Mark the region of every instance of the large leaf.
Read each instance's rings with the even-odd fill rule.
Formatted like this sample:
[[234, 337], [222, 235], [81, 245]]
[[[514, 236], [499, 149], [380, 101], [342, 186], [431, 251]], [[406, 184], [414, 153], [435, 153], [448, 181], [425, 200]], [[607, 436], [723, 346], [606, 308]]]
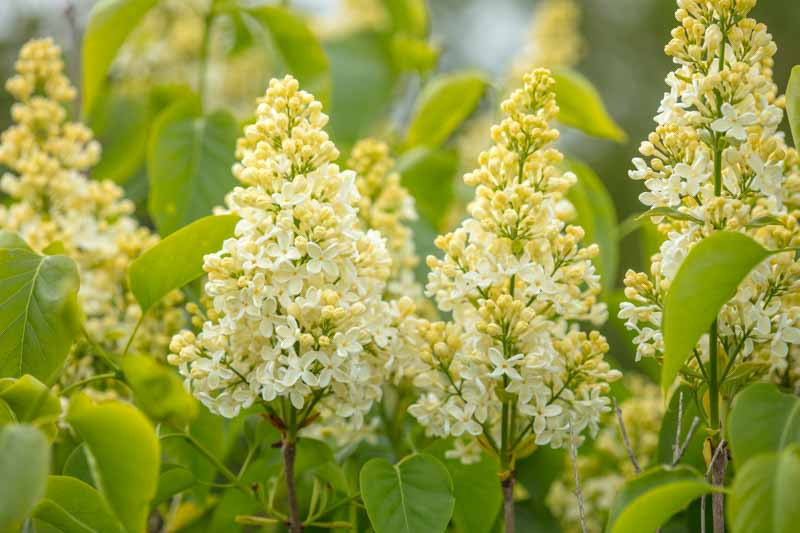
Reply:
[[787, 114], [794, 142], [795, 148], [800, 148], [800, 65], [793, 67], [786, 93], [786, 104]]
[[44, 384], [32, 376], [26, 375], [19, 378], [0, 378], [0, 400], [13, 414], [13, 420], [19, 422], [26, 422], [34, 424], [45, 432], [50, 438], [54, 437], [57, 431], [57, 419], [61, 412], [61, 405], [57, 396]]
[[143, 414], [130, 404], [117, 401], [96, 404], [84, 394], [77, 394], [72, 397], [67, 416], [67, 421], [85, 442], [91, 472], [95, 483], [126, 530], [131, 533], [144, 531], [149, 510], [149, 503], [155, 496], [158, 482], [160, 457], [159, 442], [152, 425]]
[[142, 254], [129, 265], [128, 277], [131, 290], [144, 311], [146, 311], [172, 290], [179, 288], [203, 275], [203, 256], [221, 250], [224, 240], [233, 236], [235, 226], [239, 219], [235, 214], [208, 216], [194, 222], [168, 236]]
[[614, 121], [610, 116], [604, 105], [598, 92], [588, 80], [580, 74], [572, 70], [564, 68], [553, 69], [552, 75], [555, 80], [556, 99], [560, 110], [558, 120], [566, 125], [574, 127], [590, 135], [622, 142], [626, 141], [627, 135]]
[[644, 531], [655, 531], [671, 517], [697, 498], [712, 491], [713, 487], [694, 469], [684, 466], [674, 468], [658, 466], [647, 470], [628, 481], [617, 494], [611, 509], [606, 531], [610, 533], [636, 533]]
[[457, 154], [453, 150], [419, 147], [403, 154], [397, 161], [396, 169], [401, 175], [402, 183], [414, 197], [418, 211], [422, 216], [436, 227], [440, 226], [454, 198], [454, 181], [458, 168], [459, 162]]
[[419, 38], [425, 37], [428, 32], [429, 23], [426, 3], [425, 0], [380, 0], [387, 11], [391, 22], [391, 32], [404, 34]]
[[37, 521], [46, 523], [65, 533], [87, 533], [88, 531], [100, 533], [120, 533], [124, 531], [121, 524], [114, 515], [102, 495], [93, 487], [76, 478], [64, 476], [50, 476], [47, 481], [46, 493], [43, 500], [37, 505], [32, 514]]
[[303, 89], [311, 93], [326, 106], [329, 102], [331, 86], [330, 72], [328, 59], [319, 41], [303, 19], [285, 8], [274, 6], [260, 6], [242, 10], [242, 12], [250, 15], [263, 25], [270, 35], [287, 71], [295, 76]]
[[210, 213], [213, 208], [222, 204], [225, 196], [236, 184], [231, 168], [235, 160], [235, 147], [239, 129], [234, 117], [226, 111], [218, 111], [206, 116], [198, 116], [197, 102], [178, 102], [163, 112], [155, 123], [148, 148], [147, 165], [150, 182], [149, 210], [161, 234], [166, 235], [189, 223]]
[[0, 428], [0, 531], [17, 531], [22, 522], [28, 513], [44, 494], [50, 460], [49, 444], [44, 434], [33, 426], [12, 424]]
[[603, 286], [608, 292], [616, 286], [616, 279], [619, 251], [616, 227], [617, 221], [615, 208], [610, 194], [603, 183], [590, 167], [583, 163], [576, 160], [568, 160], [564, 167], [576, 174], [578, 181], [568, 192], [568, 198], [576, 208], [577, 218], [575, 222], [585, 230], [584, 245], [595, 243], [600, 247], [600, 254], [595, 260], [595, 265], [600, 275]]
[[89, 114], [104, 84], [108, 71], [119, 48], [146, 12], [156, 4], [158, 0], [101, 0], [94, 5], [89, 16], [89, 20], [84, 34], [81, 61], [82, 67], [82, 104], [83, 112]]
[[756, 455], [768, 452], [777, 452], [793, 443], [800, 445], [800, 400], [795, 396], [780, 392], [777, 387], [771, 384], [754, 384], [749, 386], [735, 396], [728, 420], [728, 436], [734, 462], [740, 466]]
[[124, 358], [121, 365], [126, 381], [133, 392], [136, 405], [155, 422], [169, 420], [181, 427], [197, 415], [197, 404], [191, 394], [184, 388], [182, 379], [178, 376], [174, 368], [159, 363], [151, 357], [142, 355], [129, 355]]
[[725, 231], [719, 231], [704, 239], [692, 248], [680, 267], [665, 297], [663, 319], [663, 328], [665, 349], [661, 381], [662, 388], [666, 391], [670, 388], [680, 368], [690, 356], [698, 340], [709, 328], [723, 305], [735, 295], [738, 286], [753, 268], [771, 254], [745, 234]]
[[46, 383], [52, 383], [59, 373], [73, 341], [80, 329], [80, 314], [77, 296], [80, 282], [77, 265], [73, 260], [63, 255], [53, 255], [43, 256], [36, 253], [17, 235], [0, 230], [0, 323], [0, 377], [29, 374]]
[[152, 503], [154, 506], [167, 500], [173, 496], [193, 486], [196, 481], [195, 475], [190, 470], [178, 465], [168, 464], [163, 464], [160, 473], [157, 492]]
[[446, 468], [436, 458], [423, 454], [414, 454], [393, 465], [383, 458], [372, 459], [363, 466], [360, 473], [361, 494], [371, 523], [377, 533], [439, 533], [445, 531], [453, 511], [454, 503], [454, 491], [452, 482]]
[[797, 491], [800, 486], [800, 447], [793, 445], [779, 453], [761, 454], [747, 461], [740, 469], [735, 478], [727, 507], [728, 517], [733, 531], [737, 533], [795, 533], [800, 523], [800, 508]]
[[476, 109], [487, 86], [487, 80], [478, 72], [469, 71], [443, 75], [429, 82], [420, 95], [407, 132], [405, 143], [406, 149], [421, 146], [436, 147], [448, 139], [452, 134]]

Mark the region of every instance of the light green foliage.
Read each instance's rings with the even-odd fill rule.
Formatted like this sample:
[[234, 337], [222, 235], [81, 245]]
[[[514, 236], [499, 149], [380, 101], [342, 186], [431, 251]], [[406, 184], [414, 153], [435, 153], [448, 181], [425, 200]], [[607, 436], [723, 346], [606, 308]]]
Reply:
[[558, 120], [568, 126], [574, 127], [590, 135], [613, 140], [619, 142], [623, 142], [627, 139], [627, 135], [614, 121], [608, 113], [596, 89], [585, 77], [575, 71], [565, 68], [557, 68], [552, 70], [556, 84], [556, 99], [560, 110]]
[[18, 530], [27, 514], [44, 494], [50, 462], [50, 453], [46, 436], [33, 426], [18, 424], [10, 424], [0, 428], [0, 531], [13, 531]]
[[0, 377], [16, 377], [29, 374], [46, 383], [51, 383], [58, 375], [73, 341], [80, 330], [81, 314], [77, 298], [80, 281], [77, 266], [74, 260], [64, 255], [51, 255], [43, 256], [36, 253], [17, 235], [0, 230], [0, 303], [0, 325]]
[[[0, 426], [9, 422], [31, 423], [36, 425], [52, 439], [58, 430], [56, 425], [58, 417], [61, 413], [61, 404], [56, 395], [45, 385], [31, 375], [25, 375], [19, 378], [0, 378]], [[7, 417], [4, 421], [2, 418], [5, 413]]]
[[454, 508], [453, 485], [447, 470], [439, 461], [428, 455], [422, 454], [414, 454], [393, 465], [384, 459], [378, 458], [368, 461], [361, 470], [360, 477], [361, 493], [371, 522], [377, 533], [414, 533], [423, 531], [433, 533], [444, 533]]
[[458, 160], [457, 153], [449, 149], [433, 149], [420, 147], [403, 154], [397, 161], [396, 169], [401, 175], [403, 184], [414, 197], [418, 213], [436, 228], [441, 224], [454, 197], [454, 181], [455, 175], [458, 170]]
[[45, 523], [65, 533], [85, 533], [89, 531], [99, 533], [121, 533], [125, 531], [109, 507], [103, 496], [95, 488], [80, 480], [72, 477], [51, 475], [48, 479], [44, 497], [37, 505], [32, 514], [37, 523]]
[[792, 70], [786, 94], [786, 108], [795, 148], [800, 147], [800, 66], [795, 66]]
[[738, 286], [755, 266], [768, 257], [771, 253], [744, 234], [725, 231], [719, 231], [704, 239], [691, 250], [681, 265], [671, 285], [664, 302], [663, 328], [665, 349], [661, 380], [661, 385], [665, 392], [670, 388], [680, 368], [690, 356], [698, 340], [708, 329], [723, 305], [735, 295]]
[[168, 420], [181, 428], [198, 414], [196, 401], [184, 387], [182, 381], [173, 368], [159, 363], [148, 356], [142, 355], [128, 355], [122, 361], [121, 366], [126, 382], [132, 390], [136, 405], [155, 422]]

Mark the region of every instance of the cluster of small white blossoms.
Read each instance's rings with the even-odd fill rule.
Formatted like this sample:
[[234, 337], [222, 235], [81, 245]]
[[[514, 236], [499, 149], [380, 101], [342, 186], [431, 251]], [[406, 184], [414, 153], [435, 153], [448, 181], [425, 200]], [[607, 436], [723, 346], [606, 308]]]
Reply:
[[[614, 499], [626, 480], [635, 475], [635, 469], [629, 457], [613, 412], [604, 416], [601, 430], [593, 443], [591, 454], [578, 455], [577, 459], [587, 532], [598, 533], [603, 531]], [[664, 406], [658, 386], [638, 376], [625, 377], [625, 386], [631, 395], [619, 404], [631, 448], [641, 468], [645, 469], [657, 463], [658, 457], [659, 433], [664, 410]], [[575, 495], [575, 483], [571, 459], [567, 456], [562, 474], [550, 487], [546, 500], [549, 509], [557, 519], [565, 532], [581, 532], [581, 518]]]
[[477, 187], [469, 218], [453, 232], [436, 238], [436, 246], [444, 252], [444, 258], [427, 257], [431, 272], [426, 294], [435, 298], [441, 311], [452, 312], [453, 322], [422, 323], [420, 353], [427, 371], [418, 374], [413, 383], [422, 390], [420, 398], [409, 410], [431, 435], [460, 437], [452, 454], [468, 461], [477, 457], [476, 435], [481, 445], [499, 441], [502, 404], [511, 404], [510, 433], [518, 440], [559, 447], [588, 427], [594, 435], [600, 415], [608, 410], [608, 382], [621, 376], [603, 360], [609, 346], [596, 330], [588, 334], [579, 330], [578, 320], [600, 324], [608, 317], [605, 305], [597, 301], [601, 283], [590, 260], [598, 253], [597, 245], [581, 246], [582, 228], [564, 223], [575, 211], [564, 196], [577, 177], [557, 169], [563, 155], [550, 146], [559, 136], [547, 123], [557, 115], [553, 80], [547, 69], [537, 69], [524, 77], [524, 88], [514, 91], [501, 107], [507, 117], [490, 131], [494, 145], [479, 156], [479, 168], [463, 177], [466, 184]]
[[300, 90], [294, 77], [271, 81], [264, 97], [259, 100], [256, 122], [247, 127], [237, 146], [237, 162], [233, 172], [245, 187], [237, 187], [225, 198], [230, 211], [240, 216], [234, 237], [226, 240], [221, 251], [205, 256], [204, 269], [209, 276], [204, 290], [214, 304], [198, 335], [186, 330], [173, 338], [169, 361], [178, 366], [192, 392], [213, 411], [229, 418], [256, 402], [286, 399], [298, 410], [320, 404], [338, 416], [351, 419], [357, 425], [374, 400], [380, 398], [387, 348], [392, 344], [394, 335], [386, 302], [382, 301], [391, 262], [382, 237], [375, 231], [361, 231], [356, 209], [359, 199], [354, 172], [340, 170], [334, 162], [340, 154], [323, 130], [328, 119], [311, 94]]
[[[747, 16], [755, 0], [679, 0], [676, 18], [680, 23], [665, 50], [679, 67], [667, 76], [668, 88], [655, 119], [657, 127], [639, 149], [648, 160], [637, 158], [629, 177], [644, 181], [647, 191], [640, 195], [641, 203], [668, 213], [666, 217], [655, 218], [666, 240], [652, 260], [650, 276], [630, 271], [625, 275], [626, 297], [619, 314], [628, 328], [636, 332], [637, 357], [660, 357], [664, 350], [661, 329], [663, 296], [692, 246], [718, 229], [746, 233], [770, 250], [799, 246], [797, 199], [800, 186], [796, 151], [788, 148], [778, 127], [783, 115], [771, 69], [776, 48], [766, 27]], [[771, 379], [789, 384], [800, 376], [800, 265], [792, 252], [776, 254], [756, 268], [740, 286], [734, 298], [719, 312], [720, 347], [728, 357], [738, 356], [738, 362], [760, 363], [749, 379], [765, 374]], [[702, 358], [707, 357], [709, 337], [705, 336], [697, 346]], [[715, 192], [715, 174], [722, 177]]]
[[[93, 339], [112, 351], [121, 348], [142, 313], [126, 286], [126, 268], [143, 250], [156, 242], [157, 238], [131, 218], [134, 205], [123, 197], [123, 191], [111, 181], [91, 181], [85, 174], [100, 158], [100, 146], [89, 129], [80, 123], [69, 121], [65, 107], [76, 97], [76, 91], [64, 74], [60, 50], [51, 39], [29, 41], [22, 49], [15, 65], [16, 75], [8, 80], [6, 88], [17, 101], [10, 110], [14, 124], [3, 133], [0, 148], [0, 163], [8, 169], [0, 181], [0, 189], [11, 198], [10, 204], [0, 207], [0, 227], [20, 234], [34, 250], [41, 251], [52, 244], [60, 243], [65, 253], [76, 260], [80, 268], [81, 282], [79, 296], [86, 319], [86, 329]], [[165, 352], [172, 334], [180, 328], [183, 315], [175, 306], [159, 307], [158, 315], [146, 319], [132, 348], [155, 354]], [[92, 372], [92, 359], [86, 355], [91, 349], [80, 344], [75, 349], [74, 357], [66, 372], [76, 378], [83, 377]]]

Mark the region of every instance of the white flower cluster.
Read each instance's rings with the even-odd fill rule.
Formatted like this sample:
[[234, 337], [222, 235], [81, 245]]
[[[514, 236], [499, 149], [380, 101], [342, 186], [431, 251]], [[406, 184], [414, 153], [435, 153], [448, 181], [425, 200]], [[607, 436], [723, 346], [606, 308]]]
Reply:
[[[652, 260], [651, 275], [629, 271], [625, 279], [627, 302], [623, 303], [619, 315], [636, 334], [637, 357], [659, 357], [663, 351], [661, 327], [663, 297], [679, 267], [693, 245], [719, 229], [746, 233], [770, 250], [800, 245], [796, 211], [800, 182], [796, 151], [788, 148], [778, 127], [783, 115], [770, 68], [776, 48], [766, 27], [747, 16], [755, 0], [679, 0], [676, 18], [680, 23], [665, 49], [679, 67], [665, 79], [669, 87], [656, 116], [657, 128], [639, 148], [646, 159], [635, 158], [632, 179], [644, 181], [647, 191], [640, 195], [641, 202], [667, 216], [655, 218], [666, 240]], [[792, 253], [780, 253], [763, 262], [740, 286], [735, 297], [723, 308], [719, 316], [720, 346], [726, 358], [749, 363], [749, 380], [764, 374], [788, 385], [800, 376], [800, 265]], [[697, 345], [702, 359], [708, 356], [708, 336]]]
[[280, 403], [309, 411], [320, 402], [340, 417], [351, 418], [358, 424], [375, 399], [380, 397], [387, 349], [395, 337], [386, 303], [382, 300], [391, 264], [383, 239], [377, 231], [362, 232], [355, 207], [360, 200], [353, 171], [342, 171], [334, 162], [340, 155], [323, 129], [328, 119], [313, 96], [299, 89], [297, 81], [289, 76], [281, 80], [272, 80], [258, 106], [256, 123], [246, 127], [244, 137], [239, 140], [234, 174], [243, 183], [225, 199], [231, 211], [241, 217], [233, 238], [226, 240], [221, 251], [205, 257], [204, 268], [209, 277], [204, 289], [213, 304], [198, 336], [186, 330], [172, 339], [170, 361], [179, 367], [193, 393], [213, 411], [230, 418], [257, 401]]
[[[627, 479], [635, 476], [635, 470], [629, 457], [614, 413], [607, 413], [602, 420], [602, 428], [593, 443], [591, 453], [578, 456], [577, 461], [582, 493], [586, 528], [589, 533], [602, 533], [615, 498]], [[630, 445], [641, 468], [645, 469], [658, 462], [659, 433], [664, 412], [664, 403], [658, 386], [636, 375], [626, 376], [623, 384], [631, 395], [619, 404]], [[564, 532], [581, 532], [581, 518], [576, 499], [573, 468], [569, 454], [566, 454], [563, 474], [553, 482], [548, 492], [546, 500], [548, 507], [559, 522]]]
[[[8, 169], [0, 181], [0, 190], [11, 198], [10, 204], [0, 207], [0, 227], [19, 233], [37, 252], [57, 243], [80, 265], [81, 284], [79, 295], [86, 318], [86, 329], [93, 338], [112, 351], [121, 348], [142, 313], [126, 286], [126, 268], [143, 250], [156, 242], [157, 238], [130, 216], [134, 209], [133, 204], [123, 198], [123, 190], [110, 181], [91, 181], [85, 174], [100, 158], [100, 146], [86, 126], [68, 120], [65, 106], [75, 98], [75, 89], [64, 74], [60, 49], [49, 39], [29, 41], [22, 49], [15, 66], [17, 74], [7, 81], [6, 88], [17, 101], [10, 110], [14, 124], [3, 133], [0, 148], [0, 163]], [[170, 305], [160, 307], [156, 315], [145, 320], [133, 348], [156, 355], [165, 352], [171, 335], [180, 328], [183, 314], [176, 308]], [[84, 377], [92, 372], [92, 359], [84, 356], [90, 349], [79, 344], [74, 351], [75, 357], [67, 371], [67, 379]]]
[[609, 346], [598, 332], [581, 333], [577, 321], [603, 322], [607, 314], [605, 306], [596, 300], [601, 286], [591, 260], [599, 251], [596, 245], [581, 247], [582, 228], [564, 223], [574, 210], [564, 196], [577, 177], [557, 169], [563, 155], [549, 145], [559, 136], [547, 123], [557, 115], [553, 79], [546, 69], [538, 69], [525, 76], [523, 88], [513, 92], [501, 107], [506, 117], [491, 132], [494, 145], [479, 156], [479, 168], [463, 177], [466, 184], [477, 187], [469, 217], [454, 232], [436, 238], [436, 244], [445, 254], [443, 259], [428, 257], [430, 272], [427, 290], [442, 311], [453, 313], [452, 323], [421, 323], [419, 352], [427, 370], [418, 374], [413, 383], [421, 389], [420, 398], [409, 410], [432, 435], [461, 437], [452, 453], [467, 461], [476, 457], [477, 443], [499, 452], [498, 442], [507, 442], [506, 454], [528, 442], [559, 447], [569, 441], [571, 429], [577, 435], [587, 427], [596, 432], [599, 415], [608, 410], [608, 382], [620, 376], [602, 359]]

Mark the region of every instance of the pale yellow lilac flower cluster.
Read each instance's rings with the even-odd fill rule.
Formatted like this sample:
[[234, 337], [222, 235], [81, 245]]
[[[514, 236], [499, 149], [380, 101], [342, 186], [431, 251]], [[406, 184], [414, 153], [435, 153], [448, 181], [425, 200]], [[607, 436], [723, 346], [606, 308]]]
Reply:
[[606, 307], [596, 299], [601, 285], [591, 261], [598, 252], [597, 245], [581, 246], [583, 229], [563, 222], [574, 210], [564, 196], [577, 177], [558, 168], [562, 155], [550, 146], [559, 136], [548, 124], [558, 112], [554, 92], [554, 82], [547, 69], [538, 69], [524, 77], [524, 88], [514, 91], [501, 107], [506, 117], [490, 131], [494, 145], [479, 156], [479, 168], [463, 177], [466, 184], [477, 187], [469, 218], [453, 232], [436, 238], [436, 244], [444, 253], [444, 259], [429, 257], [430, 274], [427, 289], [442, 311], [453, 313], [452, 323], [422, 323], [420, 351], [428, 370], [417, 375], [413, 383], [421, 389], [420, 398], [409, 410], [431, 435], [459, 437], [454, 453], [467, 461], [476, 457], [476, 435], [484, 446], [499, 444], [503, 425], [507, 444], [526, 441], [559, 447], [569, 442], [571, 430], [578, 436], [587, 427], [595, 434], [600, 415], [608, 410], [608, 382], [620, 376], [603, 360], [609, 344], [598, 332], [582, 333], [576, 322], [602, 323], [607, 317]]
[[[578, 456], [578, 465], [587, 531], [594, 533], [602, 533], [615, 497], [627, 479], [635, 475], [635, 469], [629, 457], [616, 420], [612, 412], [604, 415], [602, 427], [589, 452]], [[664, 410], [659, 387], [637, 376], [625, 379], [625, 385], [631, 395], [619, 405], [631, 447], [642, 470], [655, 465], [658, 459], [659, 433]], [[581, 531], [580, 515], [575, 493], [575, 482], [571, 459], [567, 455], [562, 476], [555, 480], [549, 490], [546, 500], [549, 509], [557, 519], [565, 533], [577, 533]]]
[[[110, 181], [91, 181], [85, 173], [99, 160], [100, 147], [90, 130], [80, 123], [69, 121], [65, 107], [77, 96], [75, 90], [64, 73], [60, 49], [49, 39], [29, 41], [22, 49], [15, 65], [16, 75], [7, 81], [6, 88], [17, 101], [10, 110], [14, 124], [3, 133], [0, 148], [0, 163], [8, 169], [0, 181], [0, 188], [12, 201], [6, 206], [0, 206], [0, 227], [20, 234], [35, 250], [40, 251], [51, 245], [62, 246], [65, 253], [76, 260], [80, 268], [81, 282], [79, 296], [86, 319], [86, 329], [92, 337], [110, 351], [121, 349], [142, 313], [126, 286], [126, 270], [131, 261], [158, 239], [145, 228], [140, 227], [131, 215], [134, 205], [123, 197], [123, 190]], [[171, 335], [181, 327], [182, 314], [176, 307], [168, 305], [159, 308], [157, 317], [146, 319], [132, 348], [157, 355], [165, 352]], [[92, 359], [85, 356], [89, 347], [77, 345], [66, 373], [82, 378], [92, 372]]]
[[306, 411], [320, 403], [338, 416], [359, 422], [380, 395], [387, 350], [394, 338], [386, 303], [382, 299], [391, 264], [383, 239], [377, 231], [361, 231], [356, 209], [359, 199], [354, 172], [341, 170], [334, 162], [340, 154], [323, 129], [328, 119], [313, 96], [299, 89], [296, 79], [271, 80], [265, 96], [259, 100], [256, 122], [245, 128], [244, 137], [239, 140], [234, 174], [243, 183], [225, 198], [230, 211], [241, 217], [233, 238], [226, 240], [221, 251], [205, 256], [204, 268], [209, 277], [204, 289], [214, 306], [198, 335], [185, 331], [173, 338], [169, 361], [178, 366], [192, 392], [213, 411], [229, 418], [256, 402], [278, 401]]
[[[798, 169], [796, 152], [788, 148], [778, 127], [783, 116], [771, 68], [776, 47], [766, 27], [747, 16], [755, 0], [679, 0], [675, 18], [680, 22], [665, 50], [679, 67], [667, 76], [668, 89], [656, 115], [657, 128], [639, 148], [645, 159], [635, 158], [631, 178], [644, 181], [647, 191], [639, 195], [642, 203], [667, 215], [655, 218], [667, 239], [653, 258], [650, 275], [629, 271], [625, 279], [627, 302], [621, 305], [620, 315], [629, 329], [636, 331], [637, 357], [660, 357], [664, 349], [661, 328], [663, 296], [692, 246], [717, 230], [744, 232], [771, 250], [800, 245], [797, 218]], [[734, 298], [724, 306], [719, 315], [719, 338], [723, 356], [749, 363], [750, 380], [762, 375], [788, 385], [797, 379], [800, 366], [800, 265], [792, 252], [776, 254], [756, 268], [740, 286]], [[697, 345], [701, 359], [708, 357], [708, 335]]]

